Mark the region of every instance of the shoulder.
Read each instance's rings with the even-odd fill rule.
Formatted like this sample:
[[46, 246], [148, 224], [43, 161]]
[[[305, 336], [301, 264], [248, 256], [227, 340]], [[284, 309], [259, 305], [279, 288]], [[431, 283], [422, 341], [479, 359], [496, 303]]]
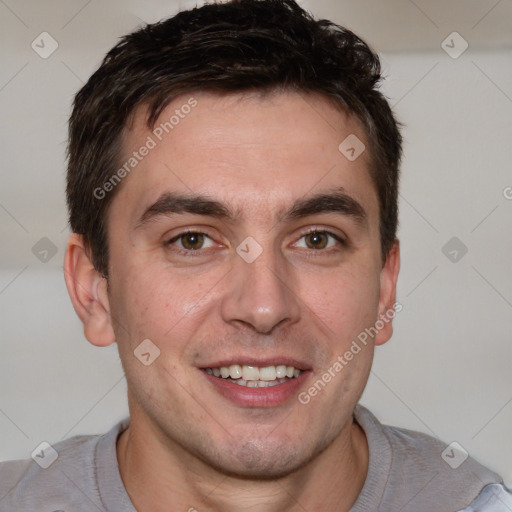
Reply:
[[504, 486], [503, 484], [489, 484], [484, 487], [477, 498], [466, 508], [458, 512], [510, 512], [512, 509], [512, 491]]
[[[426, 434], [394, 426], [382, 425], [372, 413], [359, 405], [355, 412], [356, 421], [361, 425], [367, 436], [370, 452], [370, 466], [374, 457], [386, 462], [386, 482], [381, 494], [382, 510], [400, 509], [404, 511], [434, 510], [451, 512], [458, 511], [472, 512], [483, 511], [495, 512], [493, 508], [480, 508], [484, 500], [494, 499], [494, 493], [499, 492], [510, 499], [510, 493], [503, 485], [501, 477], [472, 458], [459, 443], [453, 442], [449, 444]], [[474, 505], [479, 508], [468, 508]]]
[[121, 422], [104, 436], [99, 435], [77, 436], [55, 444], [51, 446], [46, 443], [39, 446], [30, 459], [0, 462], [0, 512], [10, 512], [39, 510], [42, 504], [49, 510], [61, 510], [70, 509], [83, 510], [84, 501], [88, 503], [87, 509], [93, 510], [97, 507], [102, 510], [97, 479], [97, 451], [101, 440], [115, 435], [123, 427]]
[[56, 506], [56, 510], [61, 509], [62, 498], [63, 494], [75, 493], [80, 488], [87, 489], [90, 495], [90, 489], [95, 489], [94, 466], [95, 448], [100, 436], [77, 436], [52, 446], [48, 445], [42, 446], [30, 459], [4, 462], [0, 464], [0, 511], [36, 510], [35, 505], [43, 503], [47, 505]]
[[469, 481], [474, 482], [474, 487], [480, 489], [487, 484], [503, 482], [501, 477], [472, 458], [466, 450], [457, 442], [446, 443], [429, 435], [419, 432], [391, 426], [383, 426], [383, 431], [389, 440], [392, 447], [394, 463], [407, 467], [413, 465], [425, 471], [434, 472], [443, 478], [446, 485], [453, 485], [468, 488]]

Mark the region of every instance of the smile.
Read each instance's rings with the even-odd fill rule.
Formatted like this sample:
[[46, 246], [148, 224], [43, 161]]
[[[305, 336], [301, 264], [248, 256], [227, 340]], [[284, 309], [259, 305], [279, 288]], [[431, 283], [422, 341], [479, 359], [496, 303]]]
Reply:
[[210, 375], [244, 387], [255, 388], [261, 388], [277, 386], [300, 376], [302, 371], [293, 366], [279, 365], [262, 367], [234, 364], [229, 366], [223, 366], [216, 368], [205, 368], [204, 371]]

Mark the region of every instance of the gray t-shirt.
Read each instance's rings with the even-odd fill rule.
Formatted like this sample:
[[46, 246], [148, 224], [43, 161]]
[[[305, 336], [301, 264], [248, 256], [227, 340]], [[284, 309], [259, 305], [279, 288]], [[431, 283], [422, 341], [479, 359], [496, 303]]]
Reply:
[[[416, 432], [382, 425], [370, 411], [359, 405], [355, 409], [355, 418], [366, 434], [369, 446], [369, 466], [365, 484], [350, 512], [512, 512], [512, 493], [504, 487], [499, 476], [482, 466], [455, 447], [448, 447], [432, 437]], [[0, 463], [0, 512], [136, 512], [121, 480], [116, 455], [116, 439], [129, 423], [127, 418], [102, 436], [77, 436], [41, 450], [33, 459]], [[57, 454], [57, 458], [48, 466]]]

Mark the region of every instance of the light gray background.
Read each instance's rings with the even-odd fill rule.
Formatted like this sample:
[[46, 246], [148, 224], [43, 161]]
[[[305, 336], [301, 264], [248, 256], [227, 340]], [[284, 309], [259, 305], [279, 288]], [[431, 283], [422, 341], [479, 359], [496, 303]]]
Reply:
[[[472, 456], [501, 473], [512, 486], [512, 149], [512, 1], [307, 0], [300, 3], [317, 15], [330, 18], [354, 30], [381, 53], [388, 78], [383, 87], [404, 126], [405, 152], [401, 193], [401, 222], [402, 266], [398, 294], [404, 310], [396, 318], [395, 335], [387, 345], [378, 348], [371, 378], [362, 400], [382, 421], [430, 433], [449, 443], [457, 440]], [[102, 433], [127, 414], [124, 379], [115, 346], [100, 350], [88, 344], [68, 299], [62, 275], [63, 255], [68, 234], [64, 194], [66, 123], [73, 96], [118, 37], [146, 23], [158, 20], [196, 2], [74, 0], [70, 1], [0, 0], [0, 65], [1, 153], [0, 209], [0, 459], [26, 458], [42, 440], [52, 443], [79, 433]], [[456, 30], [470, 46], [458, 59], [451, 58], [441, 47], [442, 42]], [[48, 59], [42, 59], [30, 46], [46, 30], [60, 45]], [[33, 254], [32, 247], [45, 236], [57, 247], [57, 254], [44, 264]], [[441, 250], [454, 235], [468, 248], [467, 254], [454, 263]], [[460, 39], [447, 44], [460, 50]]]

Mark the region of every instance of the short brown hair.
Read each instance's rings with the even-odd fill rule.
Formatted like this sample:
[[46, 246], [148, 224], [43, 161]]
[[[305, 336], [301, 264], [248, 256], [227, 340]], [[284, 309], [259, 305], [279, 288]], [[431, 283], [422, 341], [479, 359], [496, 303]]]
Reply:
[[104, 275], [108, 276], [108, 250], [106, 224], [108, 209], [119, 187], [100, 198], [95, 193], [118, 169], [123, 130], [137, 107], [147, 104], [149, 111], [148, 127], [152, 127], [165, 106], [180, 94], [199, 91], [228, 92], [287, 90], [319, 94], [333, 101], [347, 112], [356, 116], [365, 127], [372, 162], [370, 171], [379, 199], [381, 248], [384, 261], [396, 238], [398, 215], [397, 199], [402, 140], [397, 122], [386, 99], [378, 89], [381, 73], [379, 58], [360, 38], [350, 31], [327, 20], [317, 20], [291, 0], [233, 0], [226, 3], [208, 5], [179, 13], [171, 18], [145, 27], [124, 37], [106, 56], [102, 64], [77, 94], [69, 124], [67, 198], [71, 230], [83, 236], [95, 268]]

